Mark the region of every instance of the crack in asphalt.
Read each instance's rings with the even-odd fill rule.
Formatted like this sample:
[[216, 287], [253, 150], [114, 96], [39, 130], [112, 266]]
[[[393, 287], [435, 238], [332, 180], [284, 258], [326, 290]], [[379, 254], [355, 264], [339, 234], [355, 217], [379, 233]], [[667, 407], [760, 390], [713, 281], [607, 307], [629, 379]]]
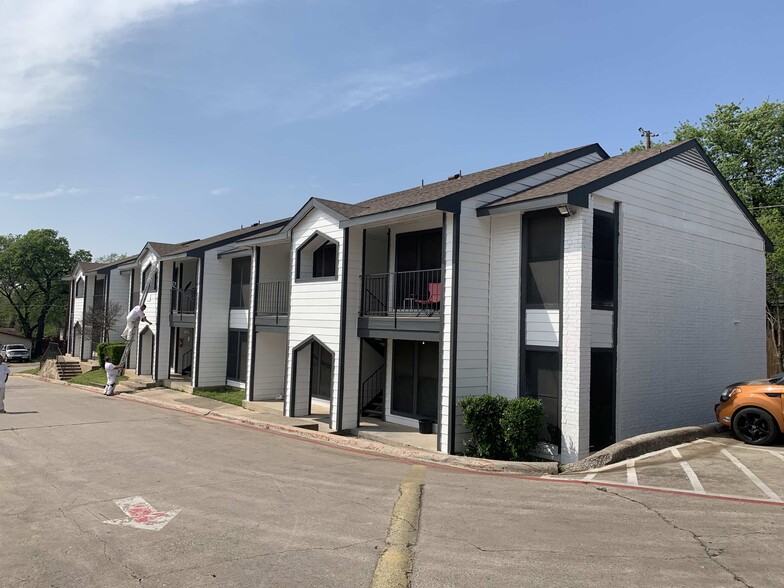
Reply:
[[[143, 577], [137, 574], [133, 569], [122, 562], [114, 559], [107, 554], [108, 545], [107, 541], [98, 535], [88, 530], [83, 528], [75, 518], [69, 516], [63, 508], [58, 508], [58, 510], [64, 519], [72, 524], [82, 533], [100, 542], [102, 546], [102, 556], [108, 561], [113, 564], [121, 566], [127, 570], [131, 577], [141, 583], [143, 579]], [[88, 509], [84, 509], [97, 518], [101, 518]]]
[[316, 547], [300, 548], [280, 550], [222, 560], [205, 564], [199, 564], [178, 569], [165, 571], [149, 575], [143, 579], [148, 580], [171, 574], [176, 574], [187, 571], [194, 570], [202, 570], [214, 566], [243, 561], [249, 561], [255, 559], [297, 553], [316, 551], [337, 551], [353, 547], [370, 543], [383, 543], [384, 539], [375, 538], [369, 539], [333, 547]]
[[627, 501], [641, 506], [657, 516], [664, 522], [672, 528], [688, 534], [701, 546], [707, 558], [733, 577], [734, 581], [738, 582], [747, 588], [755, 588], [727, 566], [717, 559], [724, 552], [724, 548], [715, 548], [711, 547], [704, 541], [700, 535], [688, 529], [679, 526], [662, 513], [641, 501], [621, 494], [607, 488], [597, 487], [597, 490], [610, 494]]
[[67, 423], [47, 425], [43, 425], [24, 427], [16, 427], [0, 428], [0, 432], [5, 432], [9, 431], [18, 434], [19, 431], [42, 429], [71, 427], [101, 424], [120, 423], [143, 422], [161, 420], [165, 420], [165, 417], [150, 417], [152, 418], [136, 419], [108, 420], [71, 423]]

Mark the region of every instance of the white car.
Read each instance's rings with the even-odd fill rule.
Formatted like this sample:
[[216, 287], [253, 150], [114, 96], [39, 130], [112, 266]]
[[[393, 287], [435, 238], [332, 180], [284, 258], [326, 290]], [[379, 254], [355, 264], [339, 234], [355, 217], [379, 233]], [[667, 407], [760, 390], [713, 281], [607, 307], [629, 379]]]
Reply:
[[4, 344], [0, 349], [0, 354], [9, 363], [13, 361], [27, 362], [30, 361], [30, 352], [23, 344]]

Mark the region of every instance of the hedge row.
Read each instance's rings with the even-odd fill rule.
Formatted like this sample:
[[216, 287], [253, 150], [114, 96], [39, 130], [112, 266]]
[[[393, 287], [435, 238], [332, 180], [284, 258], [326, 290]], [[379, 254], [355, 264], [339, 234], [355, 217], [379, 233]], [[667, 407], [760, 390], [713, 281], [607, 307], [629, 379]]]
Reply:
[[103, 368], [107, 355], [113, 364], [118, 365], [121, 359], [125, 348], [125, 343], [100, 343], [97, 347], [97, 353], [100, 367]]

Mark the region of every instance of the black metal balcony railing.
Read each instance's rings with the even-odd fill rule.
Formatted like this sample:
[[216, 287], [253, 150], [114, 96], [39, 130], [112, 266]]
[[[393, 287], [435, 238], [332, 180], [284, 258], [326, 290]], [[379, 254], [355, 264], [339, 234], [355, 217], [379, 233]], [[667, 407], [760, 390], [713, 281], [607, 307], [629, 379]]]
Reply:
[[256, 293], [256, 314], [262, 316], [275, 316], [276, 318], [282, 316], [287, 316], [289, 312], [289, 284], [285, 281], [262, 281], [257, 284]]
[[194, 288], [181, 289], [173, 286], [172, 291], [171, 312], [174, 314], [195, 314], [196, 310], [196, 289]]
[[421, 316], [430, 317], [440, 314], [442, 297], [441, 269], [424, 270], [364, 275], [360, 277], [362, 282], [360, 316]]

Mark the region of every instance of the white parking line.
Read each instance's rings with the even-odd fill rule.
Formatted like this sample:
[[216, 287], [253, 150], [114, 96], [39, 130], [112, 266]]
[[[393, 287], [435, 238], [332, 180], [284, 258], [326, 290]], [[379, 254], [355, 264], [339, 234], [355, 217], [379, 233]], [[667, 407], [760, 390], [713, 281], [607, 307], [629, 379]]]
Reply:
[[783, 461], [784, 461], [784, 454], [781, 453], [773, 450], [766, 450], [770, 453]]
[[679, 460], [679, 463], [687, 476], [695, 492], [706, 494], [705, 490], [696, 474], [687, 461], [684, 460], [677, 448], [671, 448], [671, 451], [675, 458]]
[[721, 453], [725, 455], [731, 461], [766, 495], [772, 500], [781, 502], [781, 498], [766, 485], [748, 468], [726, 449], [722, 449]]
[[637, 486], [638, 482], [637, 475], [635, 467], [635, 462], [636, 461], [632, 460], [627, 463], [627, 484]]
[[594, 479], [596, 475], [596, 472], [594, 472], [586, 475], [583, 479], [583, 481], [590, 481]]

